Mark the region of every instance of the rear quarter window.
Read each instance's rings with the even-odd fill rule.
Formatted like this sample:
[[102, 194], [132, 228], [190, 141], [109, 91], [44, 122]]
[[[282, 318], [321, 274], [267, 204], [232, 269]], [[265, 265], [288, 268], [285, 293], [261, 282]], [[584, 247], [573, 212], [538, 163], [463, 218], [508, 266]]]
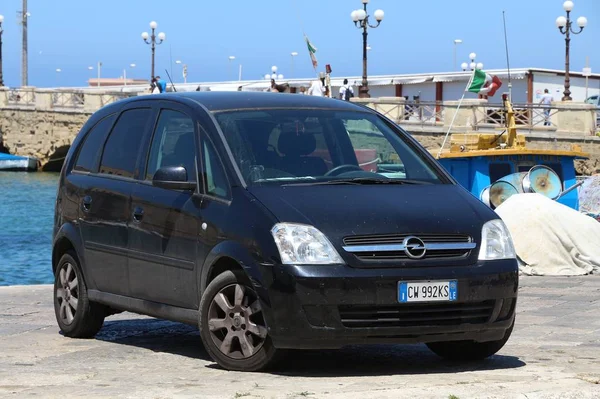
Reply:
[[92, 127], [90, 131], [85, 136], [82, 144], [80, 147], [73, 170], [84, 172], [93, 172], [102, 151], [103, 146], [109, 131], [114, 121], [116, 115], [112, 114], [102, 119]]

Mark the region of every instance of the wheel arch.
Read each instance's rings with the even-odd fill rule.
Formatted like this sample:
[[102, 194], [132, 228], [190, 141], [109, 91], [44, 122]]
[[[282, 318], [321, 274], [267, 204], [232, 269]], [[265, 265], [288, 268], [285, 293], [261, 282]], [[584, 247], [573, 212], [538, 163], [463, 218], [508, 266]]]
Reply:
[[73, 250], [76, 254], [82, 270], [84, 269], [82, 253], [83, 248], [81, 240], [77, 230], [72, 224], [64, 224], [58, 231], [55, 236], [52, 249], [52, 268], [53, 276], [56, 271], [56, 268], [61, 257], [69, 250]]
[[254, 259], [248, 250], [240, 244], [234, 241], [223, 241], [215, 246], [206, 257], [198, 276], [199, 298], [208, 285], [216, 276], [225, 271], [234, 269], [243, 270], [246, 275], [255, 286], [261, 281], [261, 276]]

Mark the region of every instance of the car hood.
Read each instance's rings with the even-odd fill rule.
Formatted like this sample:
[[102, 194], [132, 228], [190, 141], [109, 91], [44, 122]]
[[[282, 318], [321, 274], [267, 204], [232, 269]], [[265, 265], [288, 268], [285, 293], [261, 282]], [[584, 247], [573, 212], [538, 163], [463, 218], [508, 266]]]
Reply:
[[286, 186], [277, 187], [265, 186], [249, 187], [250, 192], [270, 210], [280, 222], [288, 222], [312, 225], [324, 233], [339, 250], [344, 237], [359, 235], [392, 234], [467, 234], [479, 243], [483, 223], [498, 217], [493, 211], [460, 186], [451, 184], [423, 185], [408, 185], [320, 185]]

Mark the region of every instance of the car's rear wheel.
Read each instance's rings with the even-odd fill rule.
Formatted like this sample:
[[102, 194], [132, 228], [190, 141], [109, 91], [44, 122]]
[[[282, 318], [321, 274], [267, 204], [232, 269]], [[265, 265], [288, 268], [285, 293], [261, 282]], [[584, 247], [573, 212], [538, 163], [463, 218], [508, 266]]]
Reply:
[[200, 305], [199, 326], [201, 338], [206, 349], [212, 358], [222, 367], [229, 370], [244, 371], [259, 371], [272, 364], [276, 357], [276, 350], [273, 346], [269, 336], [258, 297], [243, 271], [236, 270], [223, 272], [211, 282], [203, 293]]
[[468, 361], [481, 360], [496, 354], [506, 343], [510, 337], [513, 329], [514, 323], [507, 331], [502, 339], [494, 341], [483, 342], [467, 341], [457, 341], [437, 342], [427, 343], [428, 348], [436, 354], [444, 358], [455, 361]]
[[87, 294], [87, 289], [76, 254], [72, 251], [68, 251], [61, 258], [56, 269], [54, 287], [54, 305], [57, 322], [61, 330], [65, 336], [76, 338], [88, 338], [92, 337], [99, 331], [103, 324], [106, 313], [106, 307], [100, 304], [89, 301]]

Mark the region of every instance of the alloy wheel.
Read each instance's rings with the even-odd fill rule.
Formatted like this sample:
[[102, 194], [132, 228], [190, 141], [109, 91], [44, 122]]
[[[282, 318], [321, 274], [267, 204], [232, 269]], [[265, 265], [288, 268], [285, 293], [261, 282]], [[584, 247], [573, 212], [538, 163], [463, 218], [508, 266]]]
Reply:
[[259, 351], [263, 345], [267, 336], [267, 331], [258, 298], [253, 290], [240, 284], [231, 284], [220, 290], [213, 298], [209, 306], [208, 319], [208, 326], [213, 343], [225, 355], [233, 359], [247, 359]]
[[79, 288], [77, 275], [75, 269], [71, 263], [67, 262], [62, 265], [59, 274], [59, 280], [58, 287], [56, 290], [56, 296], [60, 308], [59, 315], [62, 322], [68, 325], [72, 323], [77, 312], [79, 297]]

